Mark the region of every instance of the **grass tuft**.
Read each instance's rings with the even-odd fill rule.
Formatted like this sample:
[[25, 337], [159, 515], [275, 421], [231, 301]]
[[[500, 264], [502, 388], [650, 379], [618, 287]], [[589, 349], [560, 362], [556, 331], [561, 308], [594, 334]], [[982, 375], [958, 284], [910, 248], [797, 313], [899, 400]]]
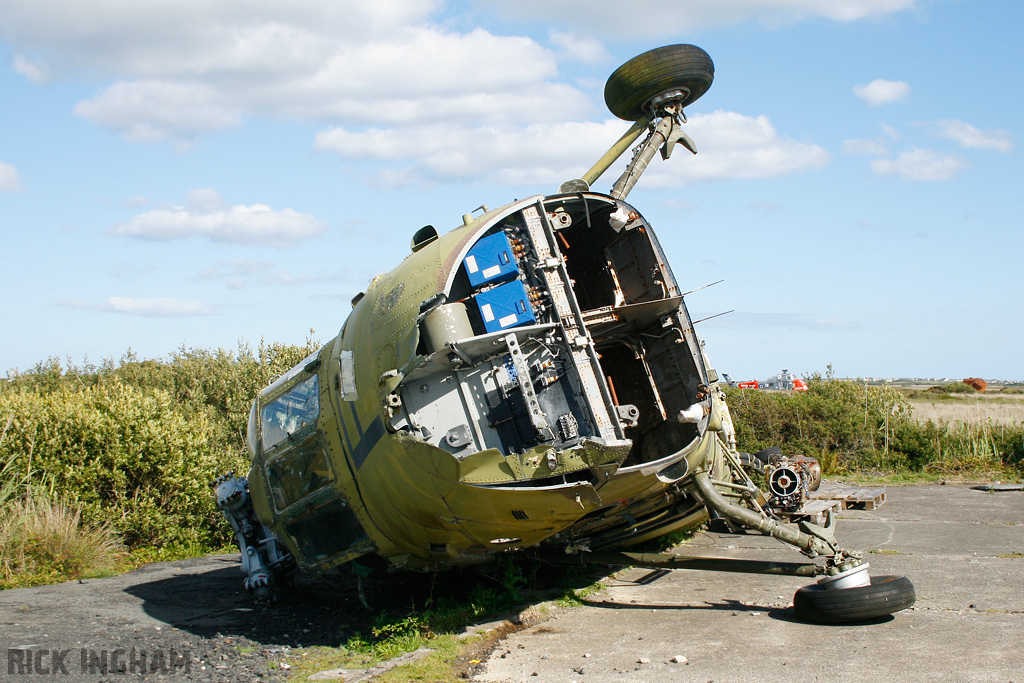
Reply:
[[91, 527], [82, 524], [80, 511], [40, 495], [8, 503], [3, 509], [0, 519], [0, 587], [6, 588], [30, 586], [61, 581], [110, 575], [115, 572], [117, 560], [122, 548], [114, 533], [107, 524]]

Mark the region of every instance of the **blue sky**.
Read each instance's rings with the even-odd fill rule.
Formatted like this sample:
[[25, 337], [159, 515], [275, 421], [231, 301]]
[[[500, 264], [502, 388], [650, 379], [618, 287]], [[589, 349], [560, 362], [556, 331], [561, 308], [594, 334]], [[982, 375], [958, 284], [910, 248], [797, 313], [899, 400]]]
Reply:
[[[97, 363], [131, 349], [141, 357], [163, 357], [180, 346], [235, 349], [238, 342], [328, 340], [339, 330], [355, 293], [404, 258], [412, 232], [428, 223], [449, 230], [474, 208], [555, 190], [561, 181], [581, 175], [628, 126], [607, 113], [602, 96], [605, 78], [626, 59], [661, 44], [694, 43], [708, 51], [717, 66], [715, 84], [687, 113], [698, 156], [679, 151], [667, 162], [656, 160], [628, 199], [653, 223], [684, 291], [725, 280], [687, 298], [694, 319], [735, 311], [697, 324], [713, 365], [737, 378], [762, 378], [785, 368], [802, 375], [832, 366], [838, 375], [1024, 379], [1022, 283], [1024, 166], [1020, 165], [1024, 4], [1009, 0], [789, 0], [649, 1], [357, 0], [275, 2], [268, 0], [0, 0], [0, 222], [4, 247], [1, 367], [25, 370], [50, 356]], [[622, 165], [618, 163], [594, 188], [608, 192]]]

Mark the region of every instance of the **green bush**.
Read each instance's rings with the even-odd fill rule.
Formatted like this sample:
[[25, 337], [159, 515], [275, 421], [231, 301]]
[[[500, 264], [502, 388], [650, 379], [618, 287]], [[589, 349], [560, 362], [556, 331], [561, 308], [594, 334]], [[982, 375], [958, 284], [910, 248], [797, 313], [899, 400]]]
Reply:
[[[826, 474], [876, 470], [887, 472], [911, 471], [940, 473], [955, 476], [982, 477], [1019, 470], [1024, 466], [1024, 425], [1009, 427], [980, 424], [918, 422], [914, 420], [910, 403], [894, 388], [813, 375], [809, 378], [807, 392], [776, 392], [728, 388], [727, 396], [740, 448], [751, 452], [772, 446], [781, 446], [787, 453], [811, 455], [818, 458]], [[957, 383], [955, 387], [959, 393], [969, 386]]]
[[176, 409], [170, 394], [161, 390], [144, 391], [118, 382], [76, 390], [64, 386], [43, 395], [28, 393], [0, 393], [0, 412], [16, 416], [3, 447], [20, 453], [33, 468], [51, 474], [59, 498], [82, 509], [84, 521], [91, 524], [110, 522], [130, 546], [180, 541], [206, 541], [217, 524], [216, 514], [209, 502], [208, 480], [219, 468], [240, 468], [238, 449], [214, 450], [214, 430], [204, 414], [186, 417]]
[[243, 343], [237, 353], [181, 348], [164, 361], [138, 359], [131, 351], [118, 362], [106, 361], [99, 367], [68, 365], [65, 370], [54, 358], [0, 386], [0, 424], [8, 425], [0, 442], [0, 461], [13, 472], [25, 473], [29, 486], [47, 477], [59, 499], [81, 511], [83, 522], [92, 525], [110, 524], [129, 548], [175, 546], [219, 547], [227, 527], [212, 502], [208, 482], [225, 470], [248, 471], [244, 434], [251, 401], [262, 387], [306, 356], [314, 346], [312, 341], [305, 347], [261, 344], [257, 353]]
[[[190, 554], [220, 548], [231, 533], [213, 503], [207, 482], [226, 469], [244, 473], [249, 468], [244, 436], [251, 403], [257, 392], [316, 348], [316, 343], [309, 339], [304, 347], [261, 343], [257, 351], [242, 343], [235, 352], [181, 347], [164, 360], [141, 360], [130, 351], [117, 361], [78, 365], [50, 359], [0, 385], [0, 522], [7, 529], [26, 528], [24, 505], [43, 495], [67, 512], [83, 530], [106, 529], [114, 533], [135, 557], [162, 556], [185, 548]], [[818, 456], [826, 473], [873, 469], [929, 471], [962, 475], [1024, 468], [1024, 426], [917, 424], [906, 399], [894, 389], [835, 379], [812, 375], [807, 392], [774, 392], [728, 389], [728, 397], [741, 448], [749, 451], [779, 445], [787, 452]], [[80, 564], [61, 565], [59, 552], [38, 566], [61, 566], [67, 576], [79, 571]], [[47, 571], [18, 560], [9, 573]], [[46, 516], [49, 508], [41, 506], [31, 513]]]
[[736, 426], [738, 442], [743, 450], [754, 451], [773, 446], [781, 446], [788, 452], [818, 457], [827, 474], [845, 471], [883, 466], [892, 458], [895, 434], [910, 422], [911, 406], [898, 392], [889, 387], [869, 386], [846, 380], [837, 380], [815, 374], [808, 378], [808, 390], [799, 392], [776, 392], [740, 389], [727, 389], [728, 403]]
[[942, 385], [931, 386], [924, 391], [934, 394], [972, 394], [977, 393], [975, 387], [961, 382], [952, 382]]

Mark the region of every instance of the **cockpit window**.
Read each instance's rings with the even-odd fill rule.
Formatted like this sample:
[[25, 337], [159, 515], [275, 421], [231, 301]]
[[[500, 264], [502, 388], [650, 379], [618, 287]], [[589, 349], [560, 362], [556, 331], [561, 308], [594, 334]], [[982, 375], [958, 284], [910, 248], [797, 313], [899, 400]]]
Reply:
[[319, 412], [319, 397], [318, 376], [315, 373], [263, 407], [260, 413], [263, 451], [272, 448], [309, 425], [316, 422]]
[[312, 438], [299, 446], [288, 451], [271, 461], [266, 468], [270, 490], [273, 497], [276, 509], [280, 511], [335, 480], [325, 451], [320, 438]]

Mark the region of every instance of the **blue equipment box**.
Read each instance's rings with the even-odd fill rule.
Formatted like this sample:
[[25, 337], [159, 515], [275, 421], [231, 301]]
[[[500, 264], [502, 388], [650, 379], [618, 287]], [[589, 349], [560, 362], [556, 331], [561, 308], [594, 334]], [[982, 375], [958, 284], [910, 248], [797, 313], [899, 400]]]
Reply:
[[476, 295], [475, 300], [487, 333], [525, 324], [535, 323], [536, 319], [530, 303], [526, 289], [521, 280], [515, 280]]
[[519, 273], [510, 242], [504, 232], [499, 232], [478, 240], [470, 250], [464, 260], [464, 264], [471, 286], [475, 288], [485, 284], [495, 283], [517, 277]]

